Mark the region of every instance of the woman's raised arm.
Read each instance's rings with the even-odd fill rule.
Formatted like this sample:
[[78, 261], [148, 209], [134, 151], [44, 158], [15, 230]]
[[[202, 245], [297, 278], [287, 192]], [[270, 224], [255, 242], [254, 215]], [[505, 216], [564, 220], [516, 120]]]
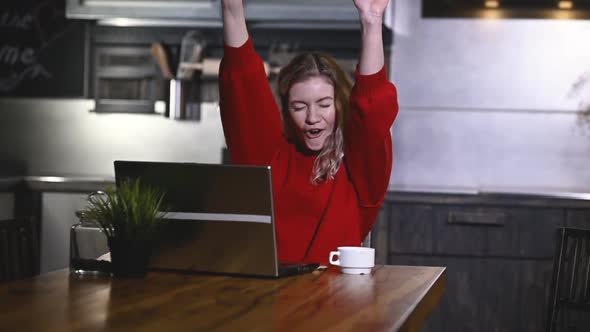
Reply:
[[222, 0], [223, 11], [224, 55], [220, 66], [219, 81], [219, 87], [221, 118], [227, 145], [233, 162], [239, 164], [269, 165], [279, 144], [282, 133], [282, 127], [280, 115], [270, 87], [262, 60], [255, 50], [247, 31], [242, 0]]
[[245, 20], [243, 2], [242, 0], [222, 0], [222, 7], [223, 29], [225, 44], [232, 47], [238, 47], [243, 45], [248, 40], [248, 33]]
[[[382, 36], [383, 16], [389, 0], [353, 0], [359, 12], [362, 34], [360, 58], [355, 77], [355, 84], [351, 93], [350, 117], [345, 133], [345, 160], [349, 170], [351, 179], [356, 189], [361, 206], [370, 207], [380, 206], [387, 191], [393, 160], [392, 142], [390, 129], [398, 112], [397, 93], [394, 85], [388, 80], [384, 60], [384, 50]], [[370, 229], [372, 224], [363, 225], [362, 238]]]
[[359, 62], [359, 73], [362, 75], [369, 75], [378, 72], [384, 65], [384, 55], [382, 35], [382, 26], [384, 13], [387, 7], [389, 0], [353, 0], [358, 11], [361, 25], [361, 52]]

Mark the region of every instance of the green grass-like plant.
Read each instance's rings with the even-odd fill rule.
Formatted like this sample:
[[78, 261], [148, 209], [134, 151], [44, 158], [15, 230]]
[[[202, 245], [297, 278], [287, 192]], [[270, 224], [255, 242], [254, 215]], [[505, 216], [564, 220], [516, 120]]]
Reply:
[[88, 205], [83, 212], [85, 218], [99, 225], [109, 240], [136, 242], [150, 242], [155, 239], [164, 216], [162, 202], [165, 194], [156, 188], [143, 184], [139, 180], [134, 181], [123, 181], [116, 190], [109, 188], [104, 192], [95, 193], [89, 198]]

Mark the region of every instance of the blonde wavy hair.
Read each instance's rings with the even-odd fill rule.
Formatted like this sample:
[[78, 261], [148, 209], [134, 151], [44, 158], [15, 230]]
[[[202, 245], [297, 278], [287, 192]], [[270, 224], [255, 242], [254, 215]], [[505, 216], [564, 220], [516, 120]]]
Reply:
[[310, 52], [301, 54], [292, 59], [290, 63], [281, 70], [278, 76], [278, 93], [281, 105], [281, 110], [285, 132], [289, 140], [296, 142], [295, 128], [288, 107], [290, 90], [294, 84], [305, 81], [311, 78], [321, 76], [327, 78], [334, 88], [334, 104], [336, 112], [336, 121], [333, 132], [326, 140], [323, 147], [319, 152], [315, 160], [310, 180], [314, 185], [334, 178], [341, 165], [344, 155], [344, 140], [343, 135], [348, 119], [350, 94], [352, 87], [351, 79], [332, 57], [323, 53]]

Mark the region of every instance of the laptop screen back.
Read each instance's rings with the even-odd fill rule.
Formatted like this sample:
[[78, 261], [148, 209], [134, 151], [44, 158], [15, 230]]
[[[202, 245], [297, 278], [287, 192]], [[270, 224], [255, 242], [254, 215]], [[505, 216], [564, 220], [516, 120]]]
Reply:
[[140, 180], [142, 184], [147, 184], [158, 188], [164, 192], [164, 205], [166, 217], [158, 242], [154, 247], [150, 264], [151, 269], [270, 276], [278, 276], [270, 167], [160, 162], [115, 161], [115, 173], [117, 185], [126, 180]]

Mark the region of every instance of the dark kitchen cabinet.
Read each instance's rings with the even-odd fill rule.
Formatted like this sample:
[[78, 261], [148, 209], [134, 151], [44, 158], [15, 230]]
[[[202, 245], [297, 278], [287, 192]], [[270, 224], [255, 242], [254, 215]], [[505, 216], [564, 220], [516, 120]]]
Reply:
[[[97, 19], [114, 24], [132, 24], [134, 19], [143, 21], [147, 24], [156, 25], [168, 22], [174, 22], [179, 26], [221, 26], [221, 0], [173, 0], [169, 1], [155, 0], [131, 0], [119, 3], [107, 0], [96, 0], [92, 1], [78, 0], [66, 0], [66, 13], [69, 18], [84, 19]], [[245, 0], [244, 4], [247, 20], [253, 25], [278, 26], [286, 26], [310, 29], [325, 27], [359, 28], [358, 14], [352, 1], [332, 0], [317, 1], [307, 0], [284, 0], [280, 1], [262, 0]]]
[[447, 205], [401, 204], [392, 206], [391, 227], [392, 253], [427, 254], [450, 255], [481, 257], [550, 258], [553, 254], [553, 230], [563, 224], [563, 211], [559, 209], [543, 208], [534, 209], [522, 207], [515, 208]]
[[[392, 255], [390, 259], [392, 264], [410, 265], [447, 266], [447, 286], [441, 301], [424, 325], [422, 331], [543, 331], [543, 321], [530, 321], [523, 318], [544, 313], [538, 311], [543, 306], [529, 306], [522, 300], [514, 300], [514, 298], [531, 295], [544, 301], [542, 287], [524, 289], [520, 287], [524, 276], [528, 275], [527, 270], [531, 267], [518, 261], [506, 259], [494, 259], [455, 257], [429, 257], [398, 255]], [[543, 276], [542, 281], [551, 276], [548, 269]]]
[[[116, 19], [122, 17], [126, 19], [183, 19], [192, 21], [199, 20], [221, 21], [220, 11], [219, 7], [220, 1], [202, 0], [171, 0], [167, 1], [159, 0], [128, 0], [120, 3], [110, 0], [95, 0], [91, 1], [81, 0], [66, 0], [66, 13], [69, 18], [84, 19]], [[127, 21], [122, 20], [121, 24]]]
[[285, 20], [300, 22], [300, 28], [314, 28], [320, 25], [330, 25], [335, 26], [339, 23], [347, 27], [353, 24], [358, 25], [358, 13], [352, 1], [332, 0], [315, 1], [311, 0], [292, 0], [284, 1], [262, 0], [247, 0], [244, 4], [247, 19], [255, 23], [258, 21], [263, 21], [267, 24], [278, 23]]
[[581, 228], [590, 229], [590, 214], [587, 210], [581, 209], [571, 209], [567, 211], [566, 220], [566, 226], [568, 227]]
[[555, 230], [562, 226], [590, 228], [590, 202], [583, 200], [559, 199], [543, 197], [508, 195], [463, 195], [392, 192], [388, 195], [372, 233], [372, 244], [376, 249], [377, 263], [411, 265], [446, 266], [448, 284], [441, 302], [425, 323], [422, 331], [544, 331], [547, 301], [551, 283], [555, 235]]

